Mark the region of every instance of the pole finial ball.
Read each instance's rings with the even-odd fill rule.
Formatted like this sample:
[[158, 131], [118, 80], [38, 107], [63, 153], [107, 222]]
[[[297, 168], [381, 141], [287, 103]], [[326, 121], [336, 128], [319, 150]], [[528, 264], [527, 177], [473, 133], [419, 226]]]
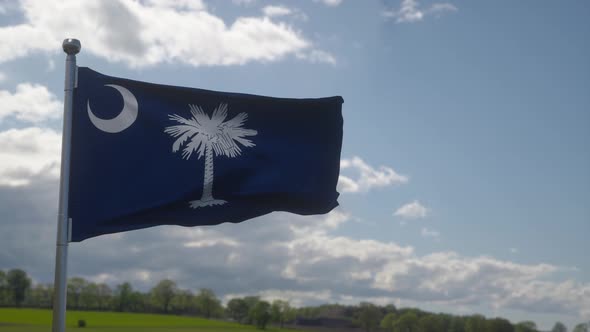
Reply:
[[81, 44], [79, 40], [71, 38], [68, 38], [63, 41], [62, 46], [64, 52], [70, 55], [73, 55], [78, 54], [81, 48]]

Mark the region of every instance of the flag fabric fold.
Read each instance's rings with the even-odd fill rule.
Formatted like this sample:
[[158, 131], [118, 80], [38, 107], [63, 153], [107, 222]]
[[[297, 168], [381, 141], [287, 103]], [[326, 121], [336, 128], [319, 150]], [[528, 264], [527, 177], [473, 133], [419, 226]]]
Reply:
[[69, 216], [72, 220], [71, 240], [75, 242], [99, 235], [162, 225], [181, 225], [186, 226], [213, 225], [225, 222], [239, 222], [275, 211], [284, 211], [305, 215], [327, 213], [338, 205], [336, 186], [338, 180], [343, 126], [341, 97], [306, 99], [277, 98], [154, 84], [103, 75], [88, 68], [79, 67], [74, 95], [69, 196]]

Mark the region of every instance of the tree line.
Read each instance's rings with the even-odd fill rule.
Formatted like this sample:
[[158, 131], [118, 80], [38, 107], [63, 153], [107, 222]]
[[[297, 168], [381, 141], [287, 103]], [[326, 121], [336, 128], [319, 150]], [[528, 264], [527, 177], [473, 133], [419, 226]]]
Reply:
[[[263, 329], [270, 323], [278, 325], [305, 325], [312, 326], [358, 328], [368, 332], [374, 331], [389, 332], [535, 332], [539, 331], [535, 323], [531, 321], [513, 323], [503, 318], [487, 318], [481, 315], [462, 316], [440, 313], [433, 313], [414, 308], [396, 308], [393, 304], [381, 306], [366, 302], [355, 305], [328, 304], [295, 308], [288, 301], [276, 300], [269, 302], [257, 296], [249, 296], [231, 299], [224, 305], [211, 289], [203, 288], [196, 292], [179, 288], [175, 282], [168, 279], [162, 280], [147, 292], [136, 291], [128, 281], [113, 287], [103, 283], [96, 283], [75, 276], [67, 281], [67, 308], [73, 310], [86, 310], [153, 313], [200, 316], [205, 318], [226, 319], [245, 324], [251, 324]], [[33, 284], [26, 272], [20, 269], [13, 269], [8, 271], [0, 270], [0, 306], [40, 308], [51, 308], [53, 301], [53, 286], [49, 284]], [[580, 323], [573, 328], [572, 332], [590, 332], [590, 323]], [[550, 332], [568, 332], [567, 326], [558, 321]]]

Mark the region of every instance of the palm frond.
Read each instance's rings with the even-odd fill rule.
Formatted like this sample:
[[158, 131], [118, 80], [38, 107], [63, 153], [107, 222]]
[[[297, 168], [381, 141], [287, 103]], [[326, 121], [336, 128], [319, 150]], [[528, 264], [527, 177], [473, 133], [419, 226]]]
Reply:
[[227, 104], [223, 103], [221, 103], [213, 112], [212, 116], [211, 117], [212, 125], [217, 126], [221, 125], [227, 116], [227, 108], [228, 110]]
[[222, 155], [230, 157], [235, 157], [241, 154], [241, 149], [235, 142], [229, 134], [221, 132], [217, 137], [218, 138], [216, 142], [212, 143], [212, 146], [217, 155]]
[[248, 117], [247, 113], [242, 112], [237, 115], [233, 118], [223, 123], [224, 126], [231, 128], [236, 128], [240, 127], [244, 124]]
[[169, 114], [168, 116], [170, 120], [172, 120], [185, 125], [196, 127], [201, 127], [201, 124], [194, 119], [187, 119], [181, 116], [174, 114]]
[[183, 146], [182, 157], [188, 160], [195, 151], [199, 159], [203, 157], [207, 148], [211, 148], [215, 156], [222, 156], [235, 157], [241, 155], [242, 150], [240, 146], [249, 147], [256, 146], [253, 142], [245, 137], [258, 135], [256, 130], [246, 129], [242, 127], [248, 118], [247, 113], [240, 113], [231, 119], [224, 122], [227, 116], [228, 108], [227, 104], [221, 103], [213, 112], [210, 118], [200, 106], [189, 104], [190, 110], [192, 117], [188, 119], [175, 114], [169, 114], [169, 119], [181, 124], [178, 125], [166, 127], [164, 131], [176, 139], [173, 144], [172, 148], [173, 152], [179, 151]]
[[180, 125], [170, 126], [165, 128], [164, 132], [169, 134], [173, 137], [179, 137], [173, 144], [172, 149], [173, 152], [177, 152], [187, 139], [197, 134], [200, 130], [201, 126], [198, 122], [193, 119], [186, 119], [178, 115], [174, 114], [169, 114], [169, 119], [170, 119], [182, 124]]
[[251, 140], [240, 137], [234, 137], [233, 139], [245, 147], [252, 147], [256, 145], [251, 141]]
[[185, 148], [183, 149], [182, 154], [183, 158], [188, 160], [193, 152], [197, 151], [197, 158], [200, 159], [205, 152], [207, 141], [206, 137], [200, 133], [198, 133], [194, 136], [193, 136], [190, 142], [186, 144]]
[[172, 150], [173, 152], [177, 152], [180, 148], [185, 142], [185, 141], [193, 136], [197, 135], [200, 132], [196, 128], [189, 126], [174, 126], [177, 127], [185, 127], [183, 128], [172, 128], [168, 132], [171, 136], [176, 137], [180, 137], [173, 143]]
[[206, 114], [200, 106], [196, 105], [189, 104], [190, 111], [194, 121], [200, 125], [204, 125], [209, 119], [208, 115]]

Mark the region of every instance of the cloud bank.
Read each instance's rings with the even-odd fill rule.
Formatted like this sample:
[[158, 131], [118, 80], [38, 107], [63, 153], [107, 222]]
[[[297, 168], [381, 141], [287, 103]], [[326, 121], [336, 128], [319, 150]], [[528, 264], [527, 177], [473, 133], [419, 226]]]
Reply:
[[[339, 176], [338, 191], [345, 193], [351, 193], [366, 192], [374, 188], [383, 187], [407, 183], [409, 179], [407, 176], [398, 174], [396, 171], [389, 167], [385, 166], [381, 166], [376, 169], [368, 164], [362, 159], [356, 156], [351, 159], [342, 159], [340, 164], [341, 174], [347, 174]], [[352, 171], [357, 176], [348, 175]]]
[[398, 9], [389, 9], [382, 12], [384, 17], [395, 19], [396, 23], [413, 23], [422, 21], [428, 16], [439, 16], [445, 13], [454, 12], [458, 11], [458, 8], [452, 4], [448, 3], [435, 3], [424, 9], [417, 0], [402, 0]]
[[[277, 61], [291, 55], [301, 55], [297, 58], [309, 59], [308, 54], [320, 51], [297, 29], [286, 23], [273, 20], [269, 16], [255, 17], [239, 17], [229, 25], [219, 17], [210, 12], [202, 1], [154, 0], [143, 2], [127, 0], [101, 1], [97, 0], [79, 1], [75, 0], [49, 1], [21, 0], [21, 7], [25, 22], [15, 25], [0, 27], [0, 62], [4, 62], [39, 52], [59, 52], [58, 46], [65, 36], [74, 36], [82, 41], [84, 50], [109, 61], [123, 63], [133, 67], [152, 66], [163, 63], [183, 63], [195, 66], [240, 65], [252, 62], [268, 62]], [[311, 57], [317, 61], [323, 61], [329, 57]], [[270, 11], [277, 16], [276, 8]]]

